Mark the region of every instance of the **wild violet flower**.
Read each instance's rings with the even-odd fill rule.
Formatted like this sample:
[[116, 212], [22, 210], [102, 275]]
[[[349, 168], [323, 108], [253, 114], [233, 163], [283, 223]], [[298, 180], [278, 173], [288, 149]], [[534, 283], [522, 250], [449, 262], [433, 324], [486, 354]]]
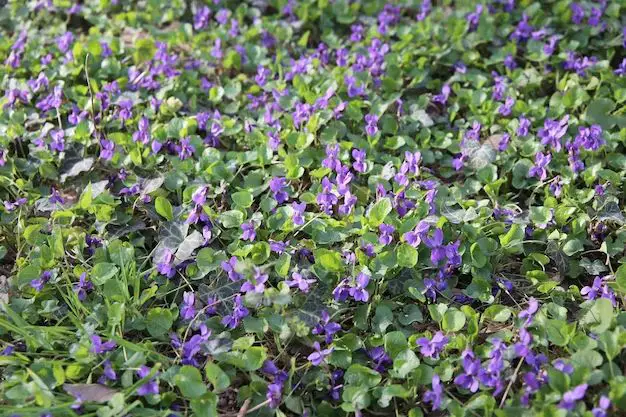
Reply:
[[395, 227], [389, 224], [384, 224], [384, 223], [379, 226], [380, 235], [378, 240], [380, 245], [387, 245], [391, 243], [393, 239], [393, 234], [395, 231]]
[[603, 131], [601, 126], [595, 124], [590, 127], [579, 127], [578, 134], [575, 139], [573, 145], [576, 146], [581, 147], [589, 151], [594, 151], [598, 150], [601, 146], [605, 144], [605, 140], [603, 138]]
[[307, 358], [313, 366], [318, 366], [322, 364], [328, 355], [332, 354], [333, 348], [321, 349], [319, 342], [314, 342], [313, 346], [314, 352], [310, 354]]
[[599, 297], [609, 299], [615, 307], [617, 304], [616, 297], [614, 292], [611, 287], [608, 286], [607, 281], [611, 276], [606, 277], [596, 277], [593, 282], [592, 286], [586, 286], [582, 288], [580, 292], [585, 298], [589, 300], [593, 300]]
[[[154, 395], [158, 395], [159, 391], [158, 383], [154, 377], [152, 377], [147, 381], [140, 386], [137, 390], [137, 394], [141, 396]], [[142, 365], [136, 372], [137, 376], [142, 379], [148, 377], [151, 371], [149, 367]]]
[[174, 254], [169, 248], [165, 248], [162, 256], [161, 257], [161, 262], [157, 263], [156, 269], [160, 274], [165, 276], [168, 278], [173, 278], [176, 272], [176, 271], [173, 265], [174, 258]]
[[467, 349], [461, 354], [462, 362], [463, 372], [454, 379], [455, 384], [473, 393], [479, 390], [480, 383], [478, 377], [481, 367], [480, 360], [475, 357], [474, 353], [471, 350]]
[[560, 152], [562, 148], [561, 142], [560, 141], [567, 131], [569, 116], [567, 115], [560, 120], [546, 119], [543, 127], [539, 129], [538, 134], [542, 144], [551, 146], [556, 152]]
[[294, 224], [299, 226], [304, 225], [304, 213], [306, 209], [306, 203], [300, 203], [293, 201], [295, 202], [292, 202], [291, 206], [294, 212], [293, 217], [292, 215], [292, 220]]
[[570, 51], [566, 60], [563, 64], [564, 69], [576, 72], [579, 76], [584, 77], [586, 76], [586, 70], [593, 66], [597, 63], [597, 58], [595, 57], [578, 56], [575, 52]]
[[285, 190], [287, 187], [287, 180], [283, 177], [273, 177], [269, 183], [269, 187], [273, 194], [274, 199], [275, 199], [279, 205], [288, 200], [288, 194]]
[[227, 272], [229, 279], [234, 282], [241, 280], [244, 277], [236, 271], [237, 265], [237, 259], [234, 255], [227, 261], [222, 261], [221, 264], [222, 269]]
[[467, 20], [469, 27], [469, 31], [472, 32], [476, 30], [478, 26], [483, 9], [484, 8], [482, 4], [478, 4], [473, 12], [469, 13], [467, 16]]
[[58, 129], [54, 129], [49, 132], [52, 139], [50, 146], [50, 150], [58, 152], [63, 152], [65, 149], [65, 134], [63, 130]]
[[378, 121], [379, 119], [377, 115], [373, 114], [370, 113], [365, 116], [365, 123], [366, 121], [365, 131], [368, 136], [371, 137], [375, 136], [378, 131], [378, 125], [377, 127]]
[[450, 87], [447, 83], [442, 86], [442, 89], [440, 93], [434, 96], [433, 95], [432, 101], [439, 104], [446, 105], [447, 102], [451, 92], [451, 88]]
[[508, 116], [511, 114], [513, 105], [515, 104], [515, 100], [511, 97], [507, 97], [504, 103], [499, 107], [498, 111], [500, 115], [504, 116]]
[[391, 366], [393, 362], [382, 346], [378, 346], [367, 350], [367, 355], [373, 362], [373, 369], [381, 373], [385, 372], [389, 366]]
[[92, 353], [97, 354], [101, 354], [113, 350], [117, 345], [115, 341], [111, 340], [105, 341], [107, 342], [102, 342], [102, 339], [97, 335], [92, 335], [91, 338], [92, 345], [90, 351]]
[[333, 211], [333, 207], [338, 203], [338, 197], [332, 192], [332, 188], [333, 184], [328, 178], [329, 177], [324, 177], [321, 182], [322, 188], [321, 192], [317, 194], [316, 200], [321, 210], [327, 214], [332, 215]]
[[588, 387], [588, 384], [581, 384], [566, 392], [563, 395], [561, 402], [559, 403], [559, 407], [568, 410], [573, 410], [577, 402], [583, 399], [585, 395], [586, 391]]
[[194, 305], [195, 303], [195, 294], [192, 292], [183, 292], [183, 303], [180, 308], [180, 317], [184, 320], [190, 320], [194, 317], [196, 313]]
[[438, 331], [431, 339], [424, 337], [417, 339], [416, 342], [420, 349], [420, 353], [425, 357], [437, 359], [449, 341], [449, 338], [445, 336], [442, 332]]
[[314, 279], [307, 279], [301, 274], [297, 272], [293, 272], [291, 276], [291, 280], [285, 280], [285, 283], [290, 287], [295, 287], [304, 293], [308, 292], [310, 288], [310, 285], [317, 281]]
[[547, 180], [547, 170], [546, 168], [549, 164], [551, 162], [552, 156], [549, 152], [544, 154], [540, 152], [535, 155], [535, 162], [534, 166], [529, 169], [528, 177], [536, 177], [543, 181]]
[[438, 228], [433, 233], [432, 237], [425, 236], [423, 239], [426, 246], [431, 249], [431, 256], [430, 258], [433, 265], [437, 265], [440, 262], [446, 258], [445, 247], [443, 243], [443, 230]]
[[537, 300], [533, 297], [528, 299], [528, 303], [527, 308], [521, 311], [518, 315], [520, 319], [524, 320], [524, 326], [528, 326], [532, 321], [535, 314], [539, 308], [539, 304]]
[[37, 291], [42, 291], [45, 286], [50, 280], [52, 277], [52, 272], [50, 271], [44, 271], [40, 274], [39, 278], [31, 280], [30, 285], [31, 287]]
[[602, 395], [599, 401], [598, 406], [593, 408], [592, 412], [592, 416], [595, 417], [607, 417], [609, 416], [608, 411], [611, 406], [611, 401], [608, 396]]
[[356, 172], [363, 173], [366, 171], [366, 164], [365, 160], [366, 156], [366, 152], [364, 150], [358, 149], [353, 149], [351, 153], [355, 161], [353, 162], [352, 167]]
[[520, 137], [524, 137], [528, 135], [531, 125], [531, 121], [524, 116], [521, 116], [518, 121], [518, 128], [516, 132], [516, 135]]
[[243, 304], [242, 300], [241, 295], [237, 294], [234, 299], [234, 303], [231, 314], [224, 316], [222, 320], [222, 324], [227, 327], [231, 329], [237, 328], [242, 319], [249, 315], [249, 311]]
[[243, 233], [241, 237], [242, 240], [254, 241], [256, 236], [255, 226], [253, 222], [249, 221], [242, 224], [241, 227]]
[[108, 381], [116, 381], [117, 379], [117, 375], [114, 370], [112, 366], [111, 361], [107, 359], [103, 363], [104, 368], [102, 376], [98, 379], [98, 383], [103, 384], [107, 382]]
[[84, 271], [79, 278], [79, 282], [73, 283], [73, 289], [77, 296], [80, 301], [84, 301], [86, 298], [88, 293], [92, 291], [94, 287], [92, 282], [87, 280], [87, 275]]
[[245, 281], [241, 286], [240, 291], [244, 293], [251, 293], [262, 294], [265, 289], [265, 284], [268, 279], [268, 274], [263, 274], [259, 268], [255, 268], [254, 276], [249, 280]]
[[421, 220], [416, 226], [413, 230], [408, 232], [403, 235], [404, 240], [410, 245], [414, 247], [418, 247], [422, 241], [422, 240], [428, 233], [430, 226], [425, 220]]
[[441, 384], [439, 374], [434, 374], [432, 378], [431, 389], [426, 391], [423, 395], [423, 399], [425, 403], [431, 404], [432, 411], [440, 409], [443, 395], [443, 388]]
[[331, 343], [334, 335], [341, 330], [341, 326], [338, 323], [331, 321], [331, 318], [327, 311], [323, 310], [321, 314], [321, 319], [319, 323], [312, 329], [312, 334], [325, 336], [325, 343]]
[[570, 7], [572, 14], [571, 18], [573, 23], [577, 24], [581, 24], [585, 16], [585, 12], [581, 5], [578, 3], [571, 3]]

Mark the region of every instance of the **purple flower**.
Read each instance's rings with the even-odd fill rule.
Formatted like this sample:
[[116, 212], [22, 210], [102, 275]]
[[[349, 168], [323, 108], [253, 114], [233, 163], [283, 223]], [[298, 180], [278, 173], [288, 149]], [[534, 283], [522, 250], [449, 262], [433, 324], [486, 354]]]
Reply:
[[566, 363], [563, 359], [557, 359], [553, 364], [554, 368], [564, 373], [569, 375], [573, 373], [574, 371], [574, 367], [570, 364]]
[[31, 287], [35, 289], [37, 291], [41, 291], [44, 287], [47, 282], [52, 278], [52, 272], [50, 271], [43, 271], [39, 277], [40, 278], [34, 279], [30, 282]]
[[449, 341], [449, 339], [442, 332], [438, 331], [430, 340], [424, 337], [416, 340], [416, 344], [420, 347], [420, 352], [423, 356], [437, 359]]
[[73, 34], [72, 33], [68, 31], [62, 35], [57, 38], [56, 41], [57, 45], [60, 50], [60, 51], [64, 53], [68, 51], [73, 42], [74, 38]]
[[443, 392], [443, 388], [440, 381], [440, 378], [438, 374], [434, 374], [432, 378], [432, 390], [427, 390], [423, 395], [423, 399], [425, 403], [430, 403], [432, 407], [432, 411], [438, 410], [441, 406], [442, 396]]
[[52, 139], [50, 145], [50, 149], [59, 152], [63, 152], [65, 148], [65, 140], [64, 138], [65, 134], [63, 130], [58, 129], [54, 129], [49, 132]]
[[322, 350], [320, 346], [319, 342], [314, 342], [313, 347], [315, 351], [308, 356], [307, 358], [313, 366], [319, 366], [325, 359], [328, 356], [332, 353], [333, 349], [331, 348], [324, 349]]
[[541, 143], [544, 145], [548, 145], [558, 152], [562, 149], [562, 146], [560, 140], [565, 134], [567, 132], [569, 116], [567, 115], [560, 120], [546, 119], [544, 123], [544, 127], [539, 129], [538, 133], [538, 137], [541, 138]]
[[304, 218], [303, 216], [306, 209], [306, 203], [298, 203], [294, 201], [295, 202], [292, 202], [291, 206], [294, 211], [292, 218], [294, 225], [299, 225], [299, 226], [304, 224]]
[[564, 69], [568, 70], [575, 71], [579, 76], [584, 77], [586, 76], [586, 70], [591, 67], [597, 63], [597, 58], [595, 57], [577, 56], [574, 52], [570, 51], [566, 60], [563, 65]]
[[87, 295], [87, 294], [93, 290], [93, 284], [91, 281], [87, 281], [86, 272], [83, 272], [79, 278], [79, 282], [73, 284], [73, 290], [77, 295], [79, 300], [83, 302]]
[[427, 247], [431, 248], [431, 256], [430, 258], [433, 265], [438, 265], [440, 261], [444, 260], [446, 257], [445, 247], [443, 244], [443, 232], [441, 228], [436, 228], [434, 232], [432, 237], [425, 236], [423, 240]]
[[420, 6], [420, 11], [416, 16], [416, 20], [421, 21], [425, 20], [426, 18], [430, 13], [432, 8], [432, 4], [431, 0], [422, 0], [422, 2]]
[[592, 412], [593, 417], [605, 417], [609, 416], [608, 411], [611, 406], [611, 401], [608, 396], [602, 395], [600, 398], [598, 406], [593, 409]]
[[194, 16], [194, 21], [193, 26], [195, 30], [200, 30], [206, 27], [209, 23], [211, 11], [208, 6], [204, 6], [199, 8]]
[[222, 324], [227, 327], [233, 329], [237, 327], [243, 318], [245, 318], [249, 313], [248, 309], [244, 306], [242, 300], [241, 295], [237, 294], [234, 299], [234, 303], [232, 313], [223, 317]]
[[194, 307], [195, 301], [195, 294], [192, 292], [183, 292], [183, 303], [180, 308], [180, 315], [183, 320], [190, 320], [195, 316], [196, 312]]
[[365, 160], [366, 158], [366, 154], [365, 150], [357, 149], [356, 148], [352, 150], [352, 156], [355, 160], [352, 165], [353, 168], [356, 172], [363, 173], [366, 171], [366, 164]]
[[382, 223], [379, 227], [380, 234], [378, 240], [380, 245], [389, 245], [393, 240], [393, 234], [395, 231], [395, 227], [391, 225]]
[[321, 319], [319, 323], [312, 329], [312, 334], [317, 335], [325, 335], [325, 343], [331, 343], [334, 335], [341, 330], [341, 326], [337, 322], [332, 322], [330, 316], [327, 311], [322, 311], [321, 315]]
[[99, 157], [105, 160], [111, 160], [113, 156], [115, 147], [115, 145], [112, 141], [105, 139], [100, 139], [100, 144], [101, 148]]
[[601, 18], [603, 13], [602, 9], [596, 7], [592, 7], [590, 13], [590, 15], [588, 19], [588, 23], [589, 25], [594, 27], [599, 25], [601, 21]]
[[306, 293], [310, 290], [310, 285], [317, 281], [314, 279], [307, 279], [301, 274], [297, 272], [293, 272], [291, 276], [292, 280], [285, 280], [285, 283], [290, 287], [296, 287], [302, 292]]
[[332, 192], [332, 188], [333, 184], [328, 178], [329, 177], [324, 177], [321, 183], [322, 187], [322, 191], [317, 195], [316, 200], [322, 211], [329, 215], [333, 213], [333, 207], [338, 201], [338, 197]]
[[559, 403], [559, 407], [568, 410], [573, 410], [577, 401], [583, 400], [585, 394], [589, 384], [582, 384], [575, 387], [571, 390], [564, 393], [561, 402]]
[[381, 373], [386, 371], [389, 366], [392, 365], [392, 361], [388, 354], [387, 354], [382, 346], [378, 346], [371, 349], [367, 350], [367, 354], [370, 359], [374, 362], [374, 370]]
[[509, 54], [510, 55], [507, 55], [504, 61], [504, 65], [507, 69], [512, 70], [513, 70], [518, 67], [513, 56]]
[[261, 65], [257, 65], [257, 73], [255, 77], [255, 80], [258, 85], [262, 87], [266, 84], [268, 77], [272, 76], [272, 72], [270, 69], [266, 68]]
[[605, 142], [602, 136], [603, 132], [601, 125], [593, 125], [590, 127], [579, 127], [578, 135], [576, 137], [573, 144], [575, 146], [582, 147], [590, 151], [595, 151], [599, 149]]
[[451, 92], [451, 89], [448, 83], [444, 84], [440, 93], [434, 96], [433, 95], [432, 101], [436, 103], [438, 103], [444, 105], [446, 104], [448, 99]]
[[366, 302], [369, 300], [369, 294], [366, 288], [370, 280], [370, 276], [362, 272], [357, 275], [354, 285], [349, 289], [349, 293], [351, 297], [353, 297], [355, 301], [359, 301]]
[[472, 351], [468, 349], [462, 353], [462, 360], [463, 372], [454, 379], [454, 383], [463, 388], [473, 393], [479, 390], [478, 389], [480, 384], [478, 377], [478, 375], [481, 369], [481, 364], [479, 359], [477, 359]]
[[535, 314], [539, 308], [539, 304], [537, 300], [533, 297], [528, 299], [528, 303], [527, 308], [521, 311], [518, 315], [520, 319], [524, 320], [524, 324], [525, 326], [529, 325], [532, 321]]
[[529, 130], [531, 126], [531, 121], [524, 116], [520, 116], [518, 123], [518, 128], [516, 132], [517, 136], [521, 137], [525, 137], [529, 134]]
[[250, 293], [263, 294], [265, 288], [265, 284], [268, 279], [268, 274], [263, 274], [259, 268], [255, 268], [254, 275], [251, 280], [248, 280], [243, 283], [239, 291], [246, 293]]
[[[159, 389], [157, 381], [153, 377], [143, 384], [137, 389], [137, 394], [141, 396], [154, 395], [159, 394]], [[152, 370], [143, 364], [136, 372], [138, 377], [142, 379], [148, 377], [151, 371]]]
[[480, 19], [480, 15], [482, 14], [483, 10], [483, 6], [482, 4], [478, 4], [475, 9], [474, 12], [472, 12], [467, 15], [467, 19], [469, 26], [469, 31], [471, 32], [475, 31], [479, 23]]
[[549, 38], [547, 43], [544, 44], [543, 49], [544, 53], [548, 56], [550, 56], [555, 52], [557, 44], [559, 41], [560, 37], [558, 35], [554, 35]]
[[503, 152], [507, 150], [511, 137], [508, 133], [504, 133], [501, 138], [498, 144], [498, 151]]
[[107, 381], [116, 381], [117, 379], [117, 375], [114, 370], [110, 361], [108, 359], [103, 362], [104, 367], [103, 374], [98, 380], [98, 383], [103, 384]]
[[158, 263], [156, 267], [157, 271], [162, 275], [166, 276], [168, 278], [173, 278], [176, 272], [173, 266], [174, 254], [169, 248], [165, 248], [163, 254], [161, 258], [161, 262]]
[[250, 241], [254, 241], [256, 236], [255, 226], [253, 222], [251, 220], [250, 222], [246, 222], [241, 225], [241, 228], [243, 232], [241, 239]]
[[96, 354], [101, 354], [113, 350], [117, 346], [116, 342], [112, 340], [108, 340], [108, 341], [103, 343], [101, 338], [97, 335], [92, 335], [91, 338], [92, 346], [89, 352]]
[[547, 178], [547, 170], [546, 168], [551, 161], [552, 156], [549, 152], [545, 154], [538, 152], [535, 157], [535, 165], [529, 169], [528, 177], [536, 177], [543, 181]]
[[365, 128], [366, 134], [370, 137], [371, 137], [375, 136], [378, 131], [378, 126], [377, 128], [378, 121], [379, 119], [377, 115], [373, 114], [370, 113], [365, 116], [365, 120], [366, 124]]
[[421, 220], [416, 226], [413, 230], [408, 232], [403, 235], [405, 241], [410, 245], [414, 247], [418, 247], [423, 239], [427, 234], [431, 226], [425, 221]]
[[573, 23], [577, 24], [581, 24], [585, 16], [585, 12], [581, 5], [577, 3], [571, 3], [570, 7], [572, 14], [571, 18]]
[[284, 190], [287, 186], [287, 180], [283, 177], [273, 177], [269, 183], [269, 187], [273, 194], [274, 199], [276, 200], [278, 204], [282, 204], [284, 202], [288, 200], [288, 193]]
[[190, 143], [190, 139], [188, 138], [184, 138], [180, 140], [180, 144], [177, 146], [177, 150], [179, 159], [184, 160], [188, 158], [192, 157], [195, 151], [195, 147]]
[[241, 280], [243, 278], [241, 274], [236, 271], [237, 265], [237, 259], [234, 255], [227, 261], [222, 261], [221, 264], [222, 269], [226, 271], [228, 275], [230, 280], [234, 282]]
[[610, 300], [615, 307], [616, 303], [616, 298], [613, 290], [609, 287], [605, 281], [611, 277], [609, 276], [603, 278], [599, 277], [596, 277], [593, 282], [592, 286], [586, 286], [582, 288], [580, 292], [585, 298], [589, 300], [593, 300], [599, 297], [606, 298]]
[[[618, 68], [613, 72], [617, 75], [624, 76], [626, 75], [626, 58], [624, 58]], [[625, 37], [626, 39], [626, 36]]]
[[347, 88], [347, 93], [349, 98], [352, 98], [361, 96], [365, 96], [365, 87], [362, 85], [357, 85], [357, 82], [355, 78], [347, 75], [344, 79], [344, 82]]
[[499, 107], [498, 111], [500, 115], [504, 116], [508, 116], [511, 114], [512, 108], [515, 103], [515, 100], [511, 97], [507, 97], [504, 103]]

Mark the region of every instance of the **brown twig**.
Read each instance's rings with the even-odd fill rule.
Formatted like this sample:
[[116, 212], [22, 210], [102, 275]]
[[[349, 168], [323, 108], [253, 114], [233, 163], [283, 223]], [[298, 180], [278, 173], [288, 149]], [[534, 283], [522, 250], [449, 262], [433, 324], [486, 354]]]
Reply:
[[244, 402], [237, 415], [237, 417], [243, 417], [247, 414], [249, 406], [251, 402], [251, 399], [249, 398], [244, 401]]

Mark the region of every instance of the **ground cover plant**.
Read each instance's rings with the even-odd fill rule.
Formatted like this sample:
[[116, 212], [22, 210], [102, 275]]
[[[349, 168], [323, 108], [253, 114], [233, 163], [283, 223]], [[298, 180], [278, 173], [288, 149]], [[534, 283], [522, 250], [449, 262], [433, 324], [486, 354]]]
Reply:
[[404, 1], [292, 0], [220, 1], [30, 0], [2, 2], [0, 21], [0, 414], [11, 416], [495, 416], [596, 417], [626, 415], [626, 255], [625, 187], [626, 161], [626, 3], [619, 1]]

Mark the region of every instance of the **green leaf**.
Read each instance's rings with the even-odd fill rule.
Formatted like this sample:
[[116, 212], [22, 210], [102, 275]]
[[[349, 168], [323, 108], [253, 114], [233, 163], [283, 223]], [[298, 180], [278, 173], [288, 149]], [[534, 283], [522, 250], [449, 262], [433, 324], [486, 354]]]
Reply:
[[575, 254], [584, 250], [583, 244], [581, 240], [579, 239], [574, 239], [567, 241], [564, 245], [562, 249], [564, 254], [565, 253], [567, 256], [571, 256]]
[[396, 357], [398, 353], [408, 348], [407, 340], [404, 334], [400, 331], [393, 331], [385, 334], [384, 339], [384, 345], [385, 351], [389, 354], [392, 359]]
[[392, 210], [392, 204], [389, 198], [383, 198], [374, 204], [371, 208], [369, 212], [369, 224], [374, 227], [378, 227], [381, 223], [382, 224], [386, 217]]
[[466, 320], [466, 316], [462, 312], [455, 308], [449, 308], [445, 313], [443, 317], [442, 326], [442, 330], [450, 332], [455, 332], [460, 330], [464, 327]]
[[315, 251], [315, 261], [316, 265], [320, 265], [322, 268], [331, 272], [342, 272], [344, 268], [341, 256], [338, 252], [326, 249], [319, 249]]
[[173, 208], [171, 204], [168, 199], [161, 196], [158, 196], [155, 201], [155, 208], [158, 214], [159, 214], [163, 217], [169, 221], [173, 221]]
[[146, 319], [146, 325], [147, 329], [151, 336], [156, 337], [160, 337], [166, 334], [170, 330], [174, 320], [172, 312], [170, 310], [159, 307], [156, 307], [149, 310]]
[[397, 253], [397, 261], [399, 266], [403, 267], [410, 268], [414, 267], [417, 263], [418, 257], [418, 253], [416, 249], [410, 245], [403, 243], [398, 246]]
[[218, 218], [219, 220], [225, 228], [233, 228], [240, 227], [243, 222], [244, 217], [244, 213], [238, 210], [232, 210], [221, 213]]
[[217, 403], [218, 399], [215, 393], [207, 392], [200, 397], [193, 399], [190, 403], [192, 409], [195, 417], [218, 417], [217, 408]]
[[234, 202], [238, 207], [244, 208], [248, 208], [252, 205], [253, 199], [253, 195], [248, 191], [244, 190], [242, 191], [236, 192], [232, 194], [232, 198]]
[[207, 388], [202, 378], [200, 371], [195, 367], [186, 365], [182, 367], [174, 378], [174, 381], [176, 385], [180, 390], [184, 397], [191, 398], [196, 398], [201, 396], [207, 392]]
[[602, 333], [610, 328], [613, 318], [613, 307], [611, 301], [606, 298], [599, 298], [594, 301], [592, 307], [583, 315], [579, 322], [583, 326], [587, 327], [591, 332], [598, 334]]
[[243, 356], [244, 362], [244, 370], [249, 371], [254, 371], [261, 368], [263, 364], [267, 357], [266, 349], [264, 347], [254, 346], [246, 350]]
[[493, 305], [484, 310], [483, 317], [496, 322], [506, 322], [510, 317], [512, 313], [508, 307], [501, 305]]
[[115, 276], [118, 272], [118, 267], [111, 263], [102, 262], [95, 265], [90, 275], [91, 280], [94, 284], [99, 285], [103, 285], [107, 281]]
[[377, 385], [382, 379], [381, 375], [378, 372], [367, 367], [359, 364], [354, 364], [349, 367], [344, 375], [344, 383], [348, 385], [362, 386], [373, 387]]
[[410, 349], [406, 349], [398, 354], [393, 361], [393, 369], [391, 373], [393, 377], [402, 378], [406, 378], [408, 374], [419, 367], [420, 362], [416, 354]]

